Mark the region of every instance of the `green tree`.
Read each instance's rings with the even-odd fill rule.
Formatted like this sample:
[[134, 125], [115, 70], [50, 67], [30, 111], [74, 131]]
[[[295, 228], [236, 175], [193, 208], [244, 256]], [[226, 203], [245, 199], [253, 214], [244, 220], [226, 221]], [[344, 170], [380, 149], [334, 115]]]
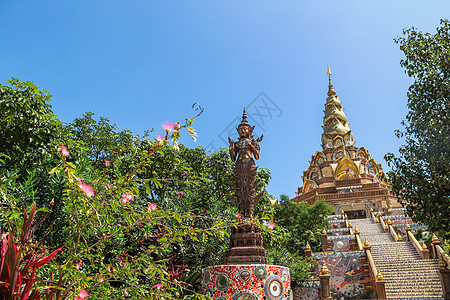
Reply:
[[21, 164], [24, 169], [28, 166], [23, 164], [30, 161], [38, 162], [49, 152], [57, 131], [59, 121], [52, 111], [49, 103], [51, 96], [47, 91], [39, 88], [30, 81], [22, 82], [15, 77], [8, 81], [11, 86], [0, 85], [0, 154], [7, 157], [2, 167], [9, 166], [17, 166]]
[[286, 238], [284, 247], [291, 253], [303, 256], [306, 244], [308, 241], [313, 251], [321, 251], [321, 233], [323, 229], [328, 227], [328, 220], [325, 218], [333, 212], [333, 208], [325, 203], [324, 201], [318, 201], [312, 205], [305, 203], [300, 203], [298, 204], [291, 201], [286, 201], [281, 205], [275, 207], [275, 214], [274, 219], [277, 225], [281, 226], [289, 232], [289, 236]]
[[407, 95], [408, 100], [407, 104], [409, 111], [402, 125], [406, 127], [404, 131], [395, 131], [398, 137], [404, 139], [405, 143], [399, 150], [399, 156], [389, 153], [384, 157], [392, 168], [388, 175], [391, 182], [393, 191], [406, 207], [409, 215], [416, 221], [425, 223], [432, 231], [439, 232], [446, 237], [450, 237], [450, 133], [449, 128], [450, 106], [450, 24], [448, 20], [442, 20], [435, 34], [423, 33], [413, 27], [404, 30], [404, 36], [396, 38], [395, 42], [399, 44], [406, 57], [400, 61], [407, 74], [415, 80], [409, 88]]

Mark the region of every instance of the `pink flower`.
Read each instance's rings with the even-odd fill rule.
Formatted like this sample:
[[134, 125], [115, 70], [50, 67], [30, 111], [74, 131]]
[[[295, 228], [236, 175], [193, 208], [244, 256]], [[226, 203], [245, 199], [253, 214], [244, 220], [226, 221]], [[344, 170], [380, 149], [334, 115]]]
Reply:
[[188, 172], [184, 171], [184, 174], [187, 175], [188, 175]]
[[239, 215], [238, 213], [236, 216], [237, 219], [240, 219], [241, 217], [240, 213]]
[[269, 221], [271, 222], [268, 222], [267, 227], [270, 229], [274, 229], [275, 223], [273, 221]]
[[88, 197], [92, 197], [94, 194], [93, 190], [91, 186], [86, 184], [82, 182], [78, 182], [78, 185], [86, 195]]
[[123, 295], [128, 297], [129, 295], [128, 291], [126, 291], [128, 290], [124, 288], [123, 290], [122, 288], [122, 293]]
[[169, 133], [173, 130], [174, 126], [175, 125], [168, 122], [165, 122], [162, 126], [167, 133]]
[[122, 195], [122, 202], [123, 204], [127, 204], [128, 203], [134, 199], [134, 196], [128, 192], [127, 192], [123, 194]]
[[88, 294], [88, 292], [83, 289], [81, 289], [79, 293], [79, 296], [76, 296], [74, 300], [82, 300], [86, 298], [87, 298]]
[[173, 126], [175, 130], [181, 129], [180, 128], [180, 126], [178, 122], [176, 123], [174, 123]]
[[178, 195], [183, 195], [183, 192], [181, 191], [176, 193]]
[[66, 146], [62, 145], [59, 147], [61, 148], [61, 152], [64, 157], [68, 157], [69, 155], [69, 151], [68, 151]]
[[79, 270], [82, 264], [82, 263], [83, 262], [79, 261], [75, 264], [75, 268], [78, 270]]
[[99, 282], [103, 282], [104, 280], [104, 279], [103, 275], [100, 275], [99, 278]]
[[110, 162], [108, 160], [104, 159], [105, 165], [105, 166], [109, 166], [110, 164]]
[[156, 209], [157, 205], [153, 203], [148, 203], [148, 211], [152, 211], [152, 210]]
[[105, 187], [110, 190], [114, 188], [116, 187], [114, 185], [106, 184], [105, 183]]
[[159, 289], [164, 285], [161, 283], [159, 283], [151, 287], [152, 289], [156, 288]]
[[167, 201], [172, 201], [172, 199], [171, 198], [167, 198]]
[[106, 233], [102, 233], [102, 237], [105, 238], [107, 237], [107, 234]]
[[121, 267], [125, 267], [126, 266], [126, 262], [121, 262], [120, 265]]
[[161, 145], [165, 139], [165, 137], [157, 135], [157, 140], [159, 143]]
[[54, 204], [54, 200], [53, 198], [50, 202], [51, 206], [52, 205]]

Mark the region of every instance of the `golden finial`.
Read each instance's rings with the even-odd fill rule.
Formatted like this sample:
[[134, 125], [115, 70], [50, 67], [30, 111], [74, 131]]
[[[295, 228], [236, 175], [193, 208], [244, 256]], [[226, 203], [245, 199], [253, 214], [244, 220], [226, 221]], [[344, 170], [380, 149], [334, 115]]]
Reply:
[[397, 241], [401, 241], [402, 239], [401, 235], [399, 233], [397, 236]]
[[357, 226], [355, 226], [354, 232], [357, 233], [359, 233], [359, 230]]
[[445, 260], [444, 261], [442, 254], [440, 257], [439, 263], [438, 265], [440, 269], [445, 269], [447, 268], [447, 264]]
[[432, 241], [432, 242], [436, 242], [440, 240], [438, 238], [433, 232]]
[[323, 262], [322, 267], [320, 271], [321, 275], [327, 275], [329, 272], [329, 270], [326, 265], [324, 260], [323, 259], [322, 264]]
[[427, 247], [425, 241], [423, 241], [422, 249], [427, 249]]
[[376, 280], [380, 281], [383, 280], [383, 276], [380, 270], [378, 270], [377, 273]]
[[324, 228], [322, 232], [322, 234], [327, 234], [327, 232], [325, 228]]
[[379, 223], [379, 219], [380, 218], [376, 217], [375, 222], [378, 223]]
[[411, 227], [407, 222], [406, 225], [406, 229], [411, 229]]
[[333, 220], [337, 220], [336, 216], [334, 219], [333, 217]]
[[370, 244], [367, 238], [365, 238], [364, 246], [368, 246], [366, 247], [370, 246]]
[[348, 219], [348, 218], [347, 214], [344, 214], [344, 218], [347, 219]]
[[388, 219], [387, 223], [390, 224], [392, 224], [391, 218], [388, 218]]
[[350, 221], [348, 224], [349, 227], [352, 227], [352, 225]]
[[381, 216], [381, 212], [378, 212], [378, 216], [382, 217]]
[[373, 208], [370, 208], [370, 211], [373, 212], [374, 211]]
[[327, 76], [330, 77], [331, 77], [332, 73], [331, 72], [330, 67], [328, 64]]
[[308, 241], [307, 240], [306, 249], [307, 250], [311, 250], [311, 248]]

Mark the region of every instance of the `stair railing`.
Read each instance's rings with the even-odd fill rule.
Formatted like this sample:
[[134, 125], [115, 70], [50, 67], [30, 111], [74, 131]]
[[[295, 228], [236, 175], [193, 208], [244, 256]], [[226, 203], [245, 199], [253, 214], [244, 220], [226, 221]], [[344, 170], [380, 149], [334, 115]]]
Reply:
[[386, 299], [385, 282], [381, 273], [376, 267], [371, 252], [371, 247], [367, 239], [367, 237], [364, 243], [364, 249], [366, 257], [366, 263], [368, 264], [369, 276], [369, 280], [373, 290], [377, 293], [378, 300], [379, 299]]
[[420, 256], [424, 259], [430, 259], [430, 254], [424, 242], [423, 246], [421, 245], [420, 244], [412, 233], [409, 224], [406, 224], [406, 227], [405, 227], [407, 234], [406, 236], [408, 241], [411, 241], [414, 247]]
[[433, 256], [435, 259], [439, 259], [439, 270], [438, 272], [442, 286], [443, 294], [444, 299], [450, 299], [450, 258], [441, 247], [440, 244], [441, 243], [433, 232], [432, 240]]
[[376, 217], [375, 213], [372, 211], [371, 212], [371, 216], [372, 220], [376, 223], [378, 223]]
[[383, 216], [379, 216], [379, 221], [384, 231], [385, 229], [385, 232], [388, 232], [387, 228], [388, 229], [387, 225], [384, 221], [382, 217]]
[[396, 242], [398, 242], [402, 241], [402, 239], [401, 235], [397, 234], [395, 230], [392, 225], [392, 223], [389, 217], [387, 223], [388, 229], [389, 231]]
[[357, 227], [356, 225], [355, 228], [354, 233], [357, 246], [357, 250], [362, 251], [363, 249], [363, 248], [360, 237], [360, 232]]

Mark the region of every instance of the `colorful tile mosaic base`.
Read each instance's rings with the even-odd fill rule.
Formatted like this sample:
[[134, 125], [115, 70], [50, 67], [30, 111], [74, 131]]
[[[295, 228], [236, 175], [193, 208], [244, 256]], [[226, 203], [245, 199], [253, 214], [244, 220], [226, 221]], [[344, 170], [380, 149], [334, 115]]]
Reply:
[[[348, 251], [350, 252], [322, 253], [314, 253], [312, 256], [313, 259], [320, 261], [324, 260], [330, 272], [331, 277], [331, 281], [330, 283], [332, 292], [337, 294], [338, 297], [361, 297], [365, 296], [364, 287], [360, 282], [364, 279], [363, 266], [360, 261], [360, 257], [365, 255], [363, 251]], [[316, 274], [318, 274], [321, 267], [321, 263], [316, 268]]]
[[292, 292], [290, 288], [290, 269], [285, 267], [272, 265], [219, 265], [203, 269], [202, 284], [204, 293], [215, 299], [244, 300], [244, 299], [253, 300], [265, 299], [268, 300], [292, 300]]
[[295, 290], [294, 297], [295, 300], [318, 300], [320, 296], [320, 281], [311, 281], [304, 284], [306, 285], [302, 287]]

